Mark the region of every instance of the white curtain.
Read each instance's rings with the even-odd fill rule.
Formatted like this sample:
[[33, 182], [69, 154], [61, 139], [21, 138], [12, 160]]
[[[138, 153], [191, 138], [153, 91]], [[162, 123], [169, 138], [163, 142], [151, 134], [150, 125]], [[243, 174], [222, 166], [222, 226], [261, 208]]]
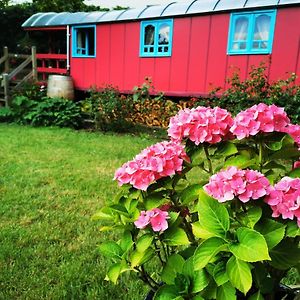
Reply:
[[159, 45], [167, 45], [169, 42], [170, 26], [167, 24], [162, 24], [159, 29], [159, 37], [158, 41]]
[[233, 45], [232, 48], [235, 49], [244, 49], [246, 48], [246, 44], [248, 32], [249, 21], [247, 17], [240, 17], [236, 19], [235, 24], [233, 41]]
[[271, 17], [267, 15], [261, 15], [255, 19], [255, 29], [254, 36], [254, 40], [257, 40], [268, 41], [269, 37], [270, 25]]

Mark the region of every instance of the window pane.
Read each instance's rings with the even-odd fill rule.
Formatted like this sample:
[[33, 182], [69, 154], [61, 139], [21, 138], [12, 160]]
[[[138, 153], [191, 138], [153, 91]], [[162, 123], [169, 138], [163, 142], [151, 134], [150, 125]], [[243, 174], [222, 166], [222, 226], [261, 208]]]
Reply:
[[161, 24], [159, 28], [158, 43], [160, 45], [164, 45], [169, 44], [170, 28], [170, 26], [169, 25], [164, 23], [165, 24]]
[[89, 28], [86, 28], [86, 32], [88, 45], [88, 53], [86, 54], [90, 55], [94, 55], [95, 53], [95, 31], [93, 27]]
[[249, 21], [247, 17], [240, 17], [236, 19], [235, 23], [233, 40], [236, 41], [246, 41], [248, 32]]
[[155, 27], [152, 25], [148, 25], [145, 27], [144, 40], [144, 45], [154, 45], [154, 39]]
[[271, 21], [271, 17], [267, 15], [259, 15], [255, 20], [254, 36], [254, 40], [256, 41], [260, 40], [264, 41], [268, 41], [269, 39], [270, 25]]
[[77, 31], [77, 43], [76, 47], [81, 49], [86, 47], [86, 43], [85, 43], [86, 41], [85, 32], [79, 29]]

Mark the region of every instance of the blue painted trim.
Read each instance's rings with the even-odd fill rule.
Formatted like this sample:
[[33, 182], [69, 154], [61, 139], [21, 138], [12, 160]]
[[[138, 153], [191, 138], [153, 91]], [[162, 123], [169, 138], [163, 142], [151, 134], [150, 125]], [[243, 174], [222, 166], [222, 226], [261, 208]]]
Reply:
[[[172, 55], [172, 51], [173, 31], [173, 19], [164, 19], [160, 20], [144, 21], [141, 22], [140, 33], [140, 57], [168, 57]], [[159, 36], [158, 38], [159, 27], [163, 24], [167, 24], [170, 26], [169, 41], [168, 45], [160, 45], [158, 44]], [[147, 25], [151, 25], [154, 26], [155, 30], [154, 37], [154, 45], [152, 46], [148, 46], [144, 44], [144, 39], [145, 29]], [[168, 51], [164, 52], [160, 52], [158, 51], [159, 47], [165, 47], [167, 46], [168, 47]], [[152, 48], [153, 46], [153, 52], [146, 52], [145, 49], [148, 48], [148, 49]]]
[[[96, 39], [96, 25], [82, 25], [78, 26], [73, 26], [72, 29], [72, 57], [78, 57], [82, 58], [87, 57], [96, 57], [96, 44], [97, 46]], [[94, 28], [94, 53], [93, 55], [85, 54], [78, 54], [77, 51], [79, 50], [89, 52], [88, 45], [88, 37], [86, 34], [86, 39], [85, 43], [86, 47], [85, 48], [81, 48], [77, 47], [77, 30], [81, 28]]]
[[[260, 11], [255, 11], [240, 13], [232, 13], [230, 17], [230, 21], [228, 34], [227, 53], [229, 55], [252, 54], [268, 54], [272, 53], [272, 50], [274, 35], [276, 19], [276, 15], [277, 11], [275, 10], [264, 10]], [[270, 23], [270, 27], [268, 43], [268, 47], [264, 49], [253, 49], [252, 44], [254, 40], [255, 20], [262, 14], [270, 16], [271, 19]], [[235, 22], [239, 17], [244, 17], [248, 19], [248, 29], [246, 43], [246, 49], [231, 49], [234, 42]]]

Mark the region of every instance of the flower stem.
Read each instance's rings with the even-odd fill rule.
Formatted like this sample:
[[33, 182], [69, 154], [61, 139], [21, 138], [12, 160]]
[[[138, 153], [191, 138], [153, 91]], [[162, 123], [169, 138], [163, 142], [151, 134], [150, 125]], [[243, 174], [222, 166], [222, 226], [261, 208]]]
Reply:
[[209, 172], [210, 175], [213, 175], [213, 171], [212, 164], [209, 153], [208, 148], [208, 147], [205, 143], [203, 146], [206, 157], [208, 162]]
[[263, 166], [263, 141], [261, 138], [259, 141], [259, 171], [262, 172]]

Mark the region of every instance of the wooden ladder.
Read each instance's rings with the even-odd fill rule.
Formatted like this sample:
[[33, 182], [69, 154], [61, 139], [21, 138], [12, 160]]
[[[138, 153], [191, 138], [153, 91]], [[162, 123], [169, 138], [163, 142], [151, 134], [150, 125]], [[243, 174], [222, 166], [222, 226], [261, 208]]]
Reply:
[[[4, 47], [3, 51], [3, 55], [0, 59], [0, 66], [4, 63], [4, 72], [0, 76], [0, 106], [10, 107], [10, 100], [13, 92], [21, 87], [21, 85], [30, 80], [37, 80], [37, 69], [36, 48], [33, 46], [31, 49], [31, 55], [17, 54], [10, 54], [7, 47]], [[24, 59], [20, 64], [13, 69], [10, 69], [10, 60], [13, 59]], [[22, 79], [16, 80], [18, 74], [19, 76], [23, 70], [24, 73], [25, 68], [31, 64], [30, 71], [26, 74], [22, 74]]]

